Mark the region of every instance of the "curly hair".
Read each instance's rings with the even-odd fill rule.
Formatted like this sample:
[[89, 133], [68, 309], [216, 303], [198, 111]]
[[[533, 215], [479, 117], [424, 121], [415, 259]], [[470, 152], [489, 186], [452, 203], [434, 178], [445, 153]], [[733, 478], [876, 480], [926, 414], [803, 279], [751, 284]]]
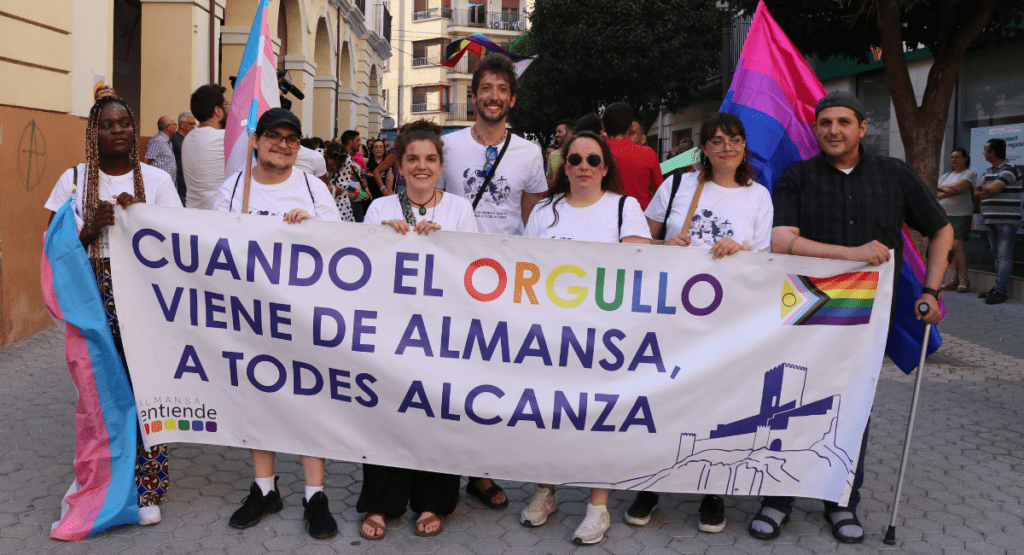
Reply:
[[[93, 221], [100, 202], [99, 195], [99, 157], [98, 130], [100, 115], [105, 106], [116, 103], [125, 109], [133, 129], [133, 142], [129, 151], [129, 155], [134, 174], [134, 197], [140, 202], [146, 202], [140, 163], [137, 151], [138, 138], [136, 121], [130, 108], [117, 94], [113, 87], [102, 86], [96, 89], [94, 96], [95, 102], [90, 111], [86, 132], [86, 157], [87, 163], [83, 220], [88, 225]], [[94, 240], [89, 246], [90, 258], [97, 259], [101, 257], [99, 242]]]

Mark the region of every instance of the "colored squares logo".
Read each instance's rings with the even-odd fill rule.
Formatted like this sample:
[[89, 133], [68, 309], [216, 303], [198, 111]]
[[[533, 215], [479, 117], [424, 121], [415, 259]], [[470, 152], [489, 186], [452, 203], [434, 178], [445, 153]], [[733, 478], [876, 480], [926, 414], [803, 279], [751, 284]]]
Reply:
[[216, 421], [188, 420], [182, 419], [178, 420], [174, 419], [168, 419], [164, 420], [158, 420], [144, 424], [144, 429], [147, 434], [169, 430], [192, 431], [199, 432], [217, 432], [218, 428]]

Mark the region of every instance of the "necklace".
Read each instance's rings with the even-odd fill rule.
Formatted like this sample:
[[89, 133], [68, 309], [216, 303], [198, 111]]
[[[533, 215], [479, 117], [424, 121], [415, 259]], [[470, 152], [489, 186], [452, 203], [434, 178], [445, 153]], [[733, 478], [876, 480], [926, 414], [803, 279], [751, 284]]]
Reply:
[[505, 129], [501, 137], [494, 145], [490, 145], [485, 141], [483, 139], [478, 132], [475, 124], [472, 128], [472, 134], [475, 140], [481, 144], [485, 146], [494, 146], [503, 143], [506, 138], [508, 131], [509, 130]]
[[425, 205], [433, 201], [436, 194], [436, 188], [432, 192], [431, 198], [423, 203], [417, 203], [416, 201], [412, 200], [411, 196], [407, 195], [411, 203], [419, 207], [418, 211], [421, 216], [426, 215], [427, 211]]

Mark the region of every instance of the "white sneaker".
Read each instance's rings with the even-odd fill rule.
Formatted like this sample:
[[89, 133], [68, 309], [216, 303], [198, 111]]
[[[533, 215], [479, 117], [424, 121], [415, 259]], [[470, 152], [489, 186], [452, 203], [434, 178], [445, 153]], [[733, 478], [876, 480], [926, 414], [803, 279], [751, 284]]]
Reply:
[[575, 531], [572, 538], [573, 543], [579, 545], [589, 545], [596, 544], [603, 541], [605, 532], [610, 528], [610, 518], [606, 505], [594, 505], [588, 503], [586, 514], [583, 521]]
[[152, 506], [139, 507], [139, 512], [140, 518], [139, 525], [146, 526], [155, 525], [161, 521], [161, 514], [160, 507], [156, 505]]
[[531, 527], [537, 527], [542, 525], [546, 522], [547, 518], [557, 510], [558, 504], [554, 490], [539, 486], [535, 486], [535, 492], [529, 504], [521, 513], [521, 522], [524, 526]]

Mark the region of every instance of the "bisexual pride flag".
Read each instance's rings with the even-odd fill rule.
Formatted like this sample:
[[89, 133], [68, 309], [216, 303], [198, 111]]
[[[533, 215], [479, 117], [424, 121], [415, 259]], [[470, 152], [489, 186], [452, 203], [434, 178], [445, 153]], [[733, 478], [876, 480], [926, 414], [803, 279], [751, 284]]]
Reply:
[[224, 138], [225, 160], [225, 176], [245, 169], [244, 164], [249, 155], [249, 135], [254, 132], [259, 118], [265, 111], [273, 107], [280, 107], [280, 95], [277, 84], [276, 63], [269, 30], [268, 17], [269, 7], [268, 0], [262, 0], [257, 9], [238, 71]]
[[63, 540], [80, 540], [118, 525], [138, 523], [139, 519], [135, 474], [137, 426], [136, 406], [125, 368], [115, 346], [95, 276], [79, 237], [72, 209], [73, 199], [65, 203], [56, 213], [45, 236], [41, 264], [41, 283], [45, 302], [53, 317], [64, 327], [66, 336], [66, 358], [71, 377], [78, 391], [75, 413], [75, 440], [74, 481], [61, 503], [61, 520], [52, 525], [51, 538]]
[[[813, 129], [815, 105], [827, 93], [804, 58], [773, 19], [762, 1], [758, 4], [727, 96], [720, 111], [736, 114], [743, 122], [747, 135], [747, 145], [757, 180], [773, 192], [780, 175], [790, 164], [813, 157], [820, 152]], [[894, 294], [896, 301], [886, 352], [903, 371], [909, 373], [916, 367], [922, 346], [924, 325], [916, 319], [914, 305], [921, 293], [924, 277], [924, 262], [904, 229], [904, 245], [900, 279]], [[822, 300], [806, 282], [788, 280], [791, 292], [804, 294], [802, 308], [809, 310], [816, 306], [815, 313], [830, 314], [820, 318], [808, 317], [805, 322], [828, 323], [854, 322], [863, 317], [864, 307], [838, 306], [855, 304], [848, 300], [841, 303], [833, 298], [833, 306], [826, 307], [819, 304]], [[938, 333], [934, 328], [929, 340], [928, 355], [942, 344]], [[792, 308], [788, 313], [796, 323], [802, 313]], [[853, 316], [858, 309], [862, 316]], [[945, 310], [940, 300], [940, 310]]]

